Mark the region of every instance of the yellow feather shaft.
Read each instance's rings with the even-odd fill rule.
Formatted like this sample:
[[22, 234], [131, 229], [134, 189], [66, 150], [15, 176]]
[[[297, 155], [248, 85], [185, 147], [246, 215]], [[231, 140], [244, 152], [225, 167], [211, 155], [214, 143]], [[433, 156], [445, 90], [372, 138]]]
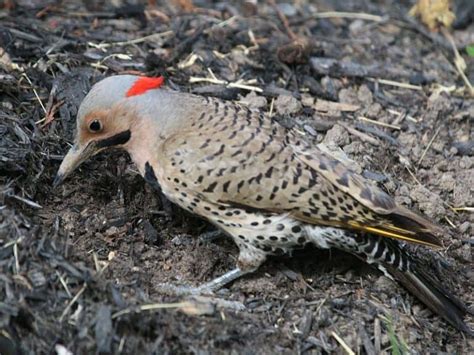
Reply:
[[[353, 227], [367, 232], [371, 232], [381, 236], [393, 238], [410, 242], [429, 246], [439, 248], [440, 246], [435, 244], [424, 241], [416, 237], [416, 233], [399, 228], [398, 227], [392, 228], [394, 226], [387, 226], [389, 229], [398, 230], [404, 234], [397, 233], [384, 229], [374, 227], [366, 226], [361, 225], [356, 222], [350, 221], [349, 224]], [[405, 234], [410, 234], [415, 235], [415, 237], [410, 237]]]

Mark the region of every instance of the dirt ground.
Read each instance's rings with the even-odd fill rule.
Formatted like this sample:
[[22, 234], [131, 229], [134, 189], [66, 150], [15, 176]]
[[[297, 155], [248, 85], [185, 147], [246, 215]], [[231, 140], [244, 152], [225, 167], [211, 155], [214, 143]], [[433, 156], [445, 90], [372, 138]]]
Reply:
[[[105, 76], [128, 72], [164, 75], [170, 88], [238, 101], [277, 116], [281, 123], [304, 132], [308, 140], [326, 146], [394, 196], [401, 204], [420, 210], [446, 228], [445, 249], [437, 252], [415, 247], [429, 269], [470, 306], [474, 300], [474, 272], [471, 264], [474, 239], [474, 105], [455, 66], [453, 49], [447, 37], [430, 31], [406, 15], [413, 1], [308, 1], [282, 2], [260, 1], [258, 8], [241, 2], [194, 1], [194, 8], [185, 1], [154, 1], [139, 3], [20, 0], [11, 9], [7, 3], [0, 12], [0, 254], [0, 354], [97, 353], [154, 354], [169, 353], [345, 353], [344, 345], [358, 353], [408, 351], [412, 353], [467, 353], [473, 350], [474, 340], [454, 330], [387, 277], [349, 255], [333, 251], [305, 250], [290, 257], [269, 260], [259, 271], [236, 282], [213, 297], [188, 299], [164, 294], [158, 284], [168, 282], [198, 285], [234, 267], [238, 249], [226, 238], [210, 240], [198, 236], [213, 229], [204, 222], [162, 202], [140, 176], [126, 155], [115, 151], [92, 158], [59, 188], [52, 189], [53, 177], [73, 137], [76, 109], [90, 86]], [[463, 48], [474, 41], [474, 26], [453, 30], [452, 36], [467, 65], [466, 77], [474, 83], [473, 60]], [[360, 13], [352, 18], [342, 17], [341, 12]]]

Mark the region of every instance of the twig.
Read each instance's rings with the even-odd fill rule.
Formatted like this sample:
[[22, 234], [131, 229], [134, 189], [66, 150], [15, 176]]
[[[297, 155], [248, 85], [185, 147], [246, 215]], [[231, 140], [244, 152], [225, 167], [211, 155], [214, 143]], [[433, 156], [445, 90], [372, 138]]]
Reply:
[[13, 251], [15, 262], [15, 274], [18, 274], [20, 271], [20, 265], [18, 255], [18, 243], [14, 243], [13, 246]]
[[456, 228], [455, 224], [446, 216], [444, 216], [445, 219], [452, 228]]
[[98, 261], [97, 253], [93, 252], [93, 258], [95, 269], [96, 269], [96, 273], [98, 273], [99, 272], [101, 268], [99, 264], [99, 259]]
[[9, 197], [13, 198], [19, 201], [24, 203], [33, 208], [41, 209], [42, 207], [42, 206], [35, 202], [25, 198], [15, 195], [10, 195]]
[[250, 91], [260, 92], [260, 94], [264, 90], [258, 87], [242, 84], [241, 84], [237, 82], [235, 83], [230, 83], [226, 86], [229, 88], [238, 88]]
[[[50, 113], [53, 105], [54, 98], [56, 94], [58, 87], [58, 81], [55, 81], [50, 92], [47, 104], [46, 105], [46, 110], [49, 114]], [[42, 121], [45, 120], [46, 120], [46, 115], [44, 118], [39, 121], [35, 122], [35, 124], [37, 124]]]
[[39, 102], [43, 110], [45, 115], [47, 114], [47, 111], [35, 88], [34, 87], [30, 79], [26, 73], [22, 73], [22, 76], [25, 77], [29, 84], [30, 84], [36, 98]]
[[456, 207], [452, 208], [452, 209], [457, 212], [460, 211], [474, 212], [474, 207]]
[[125, 343], [126, 337], [124, 336], [122, 336], [120, 340], [118, 348], [117, 353], [120, 354], [124, 351], [123, 350]]
[[122, 46], [136, 44], [141, 43], [156, 37], [157, 38], [165, 37], [173, 34], [173, 31], [164, 31], [166, 32], [152, 34], [147, 36], [142, 37], [127, 41], [116, 42], [108, 43], [103, 43], [97, 44], [92, 42], [88, 42], [87, 44], [92, 47], [100, 49], [116, 46]]
[[132, 307], [124, 309], [113, 314], [111, 318], [114, 319], [126, 314], [128, 314], [134, 312], [150, 311], [151, 310], [161, 309], [182, 308], [192, 306], [192, 302], [179, 302], [175, 303], [163, 303], [147, 304], [136, 307]]
[[400, 117], [403, 115], [403, 118], [405, 118], [415, 123], [418, 123], [418, 120], [411, 116], [407, 114], [403, 114], [395, 110], [391, 109], [387, 109], [387, 113], [388, 112], [392, 114], [396, 115]]
[[[177, 65], [179, 69], [184, 69], [193, 65], [198, 59], [202, 61], [202, 57], [194, 53], [190, 53], [187, 58], [186, 58], [181, 62]], [[215, 52], [214, 54], [216, 54]]]
[[381, 122], [367, 118], [363, 116], [358, 116], [358, 118], [359, 120], [375, 124], [381, 126], [398, 130], [402, 129], [401, 128], [400, 126], [386, 123]]
[[[105, 265], [101, 268], [100, 269], [97, 274], [99, 276], [108, 268], [111, 263], [111, 261], [103, 261], [103, 262]], [[110, 260], [112, 260], [111, 258]]]
[[216, 27], [225, 27], [229, 25], [238, 20], [239, 20], [239, 17], [237, 16], [233, 16], [231, 17], [218, 23], [216, 23], [211, 26], [203, 31], [204, 34], [208, 34], [212, 32]]
[[298, 39], [297, 35], [293, 32], [288, 21], [288, 20], [283, 12], [279, 9], [274, 0], [269, 0], [270, 5], [273, 7], [276, 12], [286, 31], [288, 35], [291, 40], [295, 41]]
[[106, 66], [99, 63], [101, 62], [98, 62], [94, 63], [90, 63], [90, 66], [96, 69], [101, 69], [106, 70], [110, 69]]
[[207, 70], [209, 73], [212, 79], [217, 81], [218, 80], [217, 78], [210, 67], [208, 67]]
[[43, 118], [35, 122], [35, 124], [39, 124], [42, 123], [41, 126], [41, 128], [43, 128], [53, 121], [54, 121], [55, 117], [54, 116], [57, 111], [62, 104], [66, 101], [62, 100], [57, 102], [49, 108], [47, 115]]
[[213, 84], [222, 85], [226, 85], [227, 88], [237, 88], [245, 90], [259, 92], [263, 92], [263, 89], [248, 84], [256, 81], [250, 79], [246, 84], [242, 80], [232, 83], [230, 83], [224, 80], [218, 79], [214, 74], [210, 68], [208, 68], [209, 74], [210, 72], [210, 77], [190, 77], [189, 80], [190, 83], [208, 82]]
[[247, 49], [249, 50], [253, 49], [257, 49], [259, 48], [259, 44], [257, 42], [254, 34], [251, 28], [250, 30], [249, 28], [248, 33], [249, 38], [250, 42], [254, 45], [251, 47]]
[[23, 237], [21, 237], [15, 240], [12, 240], [4, 244], [1, 248], [4, 249], [8, 248], [8, 247], [12, 246], [17, 243], [20, 243], [23, 239]]
[[59, 322], [62, 322], [64, 318], [69, 311], [72, 306], [79, 298], [85, 290], [87, 288], [87, 284], [85, 282], [84, 285], [82, 287], [69, 303], [64, 310], [59, 319]]
[[384, 17], [376, 15], [366, 13], [346, 12], [330, 11], [326, 11], [328, 12], [319, 12], [310, 16], [313, 18], [341, 18], [356, 19], [372, 21], [376, 22], [380, 22], [384, 21], [388, 19], [388, 17]]
[[424, 150], [421, 157], [420, 158], [417, 164], [419, 166], [422, 161], [424, 158], [427, 152], [431, 146], [435, 138], [436, 138], [440, 131], [442, 127], [443, 126], [439, 126], [435, 133], [429, 142], [427, 146]]
[[347, 354], [351, 355], [355, 355], [355, 352], [351, 350], [349, 346], [345, 343], [343, 339], [338, 336], [334, 331], [331, 331], [331, 334], [342, 347], [345, 351]]
[[272, 98], [270, 105], [269, 113], [269, 117], [272, 117], [273, 116], [274, 104], [275, 98]]
[[324, 305], [328, 298], [329, 297], [327, 297], [323, 299], [319, 304], [314, 313], [316, 317], [318, 316], [321, 310], [323, 305]]
[[376, 78], [367, 78], [367, 80], [375, 82], [382, 84], [408, 89], [415, 90], [423, 90], [422, 86], [405, 83], [392, 80]]
[[67, 285], [67, 284], [64, 279], [58, 271], [56, 269], [56, 273], [62, 285], [69, 297], [72, 297], [72, 295]]
[[405, 167], [411, 176], [417, 184], [423, 187], [425, 186], [417, 179], [417, 178], [414, 174], [409, 168], [410, 167], [406, 166]]
[[227, 83], [226, 81], [212, 78], [194, 77], [190, 77], [189, 80], [190, 83], [207, 82], [215, 84], [223, 85]]
[[454, 40], [451, 34], [443, 27], [442, 26], [441, 30], [443, 34], [449, 42], [451, 45], [455, 57], [454, 62], [455, 67], [463, 80], [466, 86], [469, 90], [471, 96], [474, 96], [474, 89], [466, 75], [465, 76], [464, 69], [466, 69], [461, 67], [466, 65], [464, 60], [459, 53]]
[[338, 124], [345, 128], [348, 132], [371, 144], [377, 146], [379, 146], [379, 141], [374, 138], [369, 136], [366, 134], [356, 130], [357, 129], [352, 128], [341, 122], [338, 123]]

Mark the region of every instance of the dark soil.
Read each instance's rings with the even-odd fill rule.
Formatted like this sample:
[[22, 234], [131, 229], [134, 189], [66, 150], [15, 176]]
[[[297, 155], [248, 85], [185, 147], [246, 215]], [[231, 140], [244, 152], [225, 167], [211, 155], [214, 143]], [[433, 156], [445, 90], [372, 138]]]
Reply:
[[[180, 302], [183, 298], [163, 294], [158, 285], [166, 281], [197, 285], [224, 273], [236, 265], [237, 248], [225, 237], [209, 241], [198, 236], [213, 229], [200, 220], [168, 206], [145, 183], [124, 153], [112, 152], [90, 159], [58, 189], [51, 188], [54, 175], [73, 137], [77, 107], [92, 84], [106, 76], [127, 72], [164, 75], [170, 88], [240, 101], [276, 115], [282, 124], [293, 126], [317, 144], [322, 143], [393, 195], [402, 204], [420, 210], [446, 228], [445, 249], [437, 252], [415, 247], [427, 266], [469, 305], [474, 302], [474, 272], [472, 268], [474, 181], [474, 105], [454, 65], [454, 54], [447, 39], [405, 16], [413, 2], [383, 1], [301, 1], [279, 5], [279, 15], [270, 2], [260, 1], [258, 8], [238, 2], [194, 1], [195, 8], [186, 8], [186, 1], [151, 1], [141, 5], [86, 1], [19, 1], [11, 9], [0, 10], [0, 149], [0, 350], [2, 354], [88, 353], [319, 353], [344, 353], [336, 334], [356, 353], [390, 351], [392, 335], [412, 353], [467, 353], [473, 350], [473, 341], [446, 324], [395, 283], [353, 257], [334, 251], [306, 250], [291, 257], [270, 260], [254, 275], [241, 279], [211, 298], [202, 298], [167, 309], [147, 310], [139, 306]], [[474, 83], [473, 60], [463, 48], [474, 41], [473, 25], [451, 32], [467, 65], [466, 76]], [[380, 15], [380, 19], [315, 18], [316, 13], [335, 10]], [[221, 81], [242, 83], [264, 90], [256, 93], [212, 81], [193, 82], [192, 77], [209, 78], [213, 75]], [[414, 85], [410, 88], [388, 85], [376, 79], [389, 79]], [[331, 69], [325, 72], [323, 60], [331, 60]]]

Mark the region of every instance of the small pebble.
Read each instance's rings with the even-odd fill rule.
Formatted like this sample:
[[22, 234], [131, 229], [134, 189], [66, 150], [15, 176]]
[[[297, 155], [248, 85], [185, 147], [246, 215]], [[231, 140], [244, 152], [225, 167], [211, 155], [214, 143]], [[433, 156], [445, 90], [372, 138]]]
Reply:
[[302, 103], [292, 96], [288, 95], [279, 95], [275, 101], [274, 104], [275, 109], [279, 114], [286, 115], [292, 114], [298, 112], [302, 107]]

